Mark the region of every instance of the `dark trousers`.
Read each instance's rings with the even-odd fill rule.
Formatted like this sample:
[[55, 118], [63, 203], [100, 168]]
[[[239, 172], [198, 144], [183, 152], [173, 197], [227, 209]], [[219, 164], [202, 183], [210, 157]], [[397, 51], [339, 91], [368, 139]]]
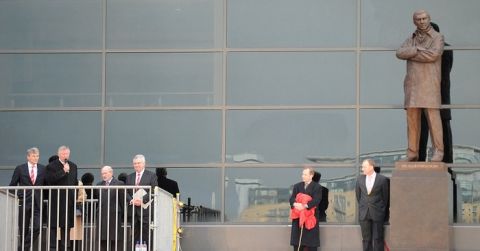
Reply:
[[[57, 250], [57, 245], [59, 251], [70, 250], [72, 249], [65, 249], [66, 245], [68, 248], [70, 241], [70, 229], [62, 228], [60, 228], [60, 234], [61, 232], [60, 238], [61, 239], [57, 240], [57, 228], [53, 227], [50, 230], [50, 250]], [[65, 239], [65, 234], [67, 235]]]
[[33, 214], [33, 222], [32, 219], [32, 205], [28, 205], [24, 207], [21, 203], [19, 209], [19, 241], [18, 250], [30, 250], [31, 243], [35, 242], [38, 237], [40, 230], [40, 215], [39, 208], [35, 207]]
[[296, 251], [317, 251], [317, 247], [312, 247], [300, 246], [300, 249], [298, 249], [298, 246], [293, 246], [293, 250]]
[[135, 215], [134, 224], [134, 240], [133, 244], [135, 245], [137, 242], [141, 244], [145, 242], [147, 244], [148, 250], [150, 250], [149, 241], [149, 220], [148, 215], [144, 214], [143, 216], [143, 220], [142, 221], [142, 217], [136, 216]]
[[[123, 249], [124, 242], [120, 240], [119, 241], [109, 240], [101, 240], [101, 251], [122, 251]], [[117, 245], [116, 247], [114, 246]], [[127, 248], [128, 250], [128, 245]]]
[[360, 222], [362, 237], [363, 251], [384, 251], [384, 221], [375, 221], [371, 219], [369, 211], [366, 217], [364, 220], [360, 220]]
[[[453, 163], [453, 150], [452, 133], [450, 125], [450, 120], [442, 118], [443, 140], [444, 148], [444, 152], [443, 163]], [[421, 121], [421, 131], [419, 147], [419, 152], [418, 161], [425, 161], [427, 153], [427, 146], [429, 134], [429, 129], [427, 120], [423, 112], [422, 114]]]

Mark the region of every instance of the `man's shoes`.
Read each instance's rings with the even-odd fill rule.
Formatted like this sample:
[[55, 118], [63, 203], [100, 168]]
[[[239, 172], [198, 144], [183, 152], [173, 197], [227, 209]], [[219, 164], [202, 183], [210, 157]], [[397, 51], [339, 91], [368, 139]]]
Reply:
[[431, 157], [431, 162], [442, 162], [443, 160], [444, 155], [443, 151], [435, 151], [435, 152], [432, 158]]

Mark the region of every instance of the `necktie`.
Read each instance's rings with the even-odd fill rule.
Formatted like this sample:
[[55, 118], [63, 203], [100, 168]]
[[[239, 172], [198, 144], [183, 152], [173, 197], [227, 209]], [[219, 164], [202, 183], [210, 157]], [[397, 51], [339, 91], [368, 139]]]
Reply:
[[135, 185], [138, 186], [140, 182], [141, 176], [141, 174], [139, 173], [137, 173]]
[[105, 184], [107, 186], [109, 186], [110, 182], [108, 181], [106, 181]]
[[35, 184], [35, 174], [34, 170], [35, 166], [32, 166], [30, 174], [30, 177], [32, 184]]

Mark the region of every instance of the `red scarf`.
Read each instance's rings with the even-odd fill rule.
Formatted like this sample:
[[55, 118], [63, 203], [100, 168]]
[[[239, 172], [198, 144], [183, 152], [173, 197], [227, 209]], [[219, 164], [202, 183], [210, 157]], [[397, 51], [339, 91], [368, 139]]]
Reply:
[[[315, 217], [315, 211], [316, 207], [314, 207], [302, 210], [298, 210], [295, 207], [291, 209], [290, 216], [291, 220], [300, 218], [299, 219], [299, 226], [301, 227], [305, 226], [308, 230], [314, 228], [317, 223], [317, 221]], [[298, 193], [295, 198], [295, 202], [303, 204], [307, 204], [308, 202], [312, 200], [312, 197], [306, 194], [302, 193]]]

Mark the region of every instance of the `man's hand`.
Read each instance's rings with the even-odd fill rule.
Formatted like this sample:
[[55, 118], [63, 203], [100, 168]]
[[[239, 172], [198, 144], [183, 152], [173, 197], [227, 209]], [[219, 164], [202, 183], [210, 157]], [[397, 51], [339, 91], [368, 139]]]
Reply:
[[292, 205], [296, 208], [294, 209], [301, 210], [305, 209], [304, 205], [300, 203], [295, 202], [295, 203]]
[[63, 166], [63, 169], [65, 173], [69, 173], [70, 167], [68, 163], [69, 162], [65, 163]]
[[137, 206], [141, 206], [142, 202], [140, 199], [132, 199], [129, 204], [132, 205]]

